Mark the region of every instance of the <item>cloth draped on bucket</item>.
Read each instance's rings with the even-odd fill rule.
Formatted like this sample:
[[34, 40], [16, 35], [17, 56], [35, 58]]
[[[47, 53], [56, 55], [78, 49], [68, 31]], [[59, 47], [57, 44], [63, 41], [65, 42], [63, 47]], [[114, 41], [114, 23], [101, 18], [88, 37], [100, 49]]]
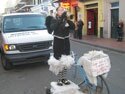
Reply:
[[106, 76], [110, 70], [111, 67], [110, 60], [109, 56], [106, 54], [102, 52], [104, 51], [89, 51], [89, 52], [84, 54], [84, 55], [79, 58], [78, 63], [78, 64], [82, 65], [90, 82], [91, 83], [97, 85], [97, 76], [102, 75]]

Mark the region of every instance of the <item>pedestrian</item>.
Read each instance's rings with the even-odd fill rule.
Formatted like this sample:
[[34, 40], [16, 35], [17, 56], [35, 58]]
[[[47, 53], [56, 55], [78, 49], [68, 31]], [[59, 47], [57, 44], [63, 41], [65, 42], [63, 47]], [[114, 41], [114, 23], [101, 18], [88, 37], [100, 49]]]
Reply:
[[117, 28], [118, 35], [118, 37], [117, 41], [122, 41], [123, 39], [123, 27], [124, 25], [122, 20], [120, 20], [118, 24], [118, 28], [117, 26], [118, 30]]
[[74, 60], [70, 55], [70, 45], [69, 36], [70, 30], [73, 30], [74, 29], [72, 25], [73, 25], [73, 22], [68, 19], [67, 18], [67, 13], [63, 7], [59, 7], [58, 6], [57, 11], [56, 17], [51, 20], [51, 23], [49, 27], [49, 31], [50, 29], [52, 33], [53, 32], [54, 39], [53, 46], [53, 50], [54, 54], [52, 58], [51, 56], [49, 60], [48, 61], [48, 65], [49, 63], [50, 67], [49, 69], [57, 75], [58, 75], [58, 80], [57, 85], [62, 86], [63, 84], [67, 85], [70, 84], [70, 80], [69, 82], [66, 78], [66, 73], [68, 68], [70, 68], [70, 64], [71, 66], [74, 62]]
[[76, 38], [77, 40], [78, 36], [77, 32], [78, 30], [77, 21], [74, 22], [75, 26], [75, 29], [73, 34], [74, 38]]
[[72, 21], [71, 25], [72, 23], [72, 29], [70, 31], [70, 37], [74, 37], [73, 36], [75, 29], [75, 25], [73, 19], [74, 15], [72, 13], [69, 17], [70, 21]]
[[80, 18], [77, 24], [77, 33], [78, 39], [82, 39], [82, 31], [84, 23], [83, 22]]

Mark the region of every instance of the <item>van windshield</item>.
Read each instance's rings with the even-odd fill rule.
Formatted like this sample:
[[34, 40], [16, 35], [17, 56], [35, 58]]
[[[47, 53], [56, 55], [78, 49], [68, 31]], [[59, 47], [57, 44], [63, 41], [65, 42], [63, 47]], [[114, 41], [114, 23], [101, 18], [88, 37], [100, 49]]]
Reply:
[[14, 16], [8, 16], [4, 18], [4, 26], [3, 24], [4, 28], [4, 31], [3, 29], [4, 33], [16, 32], [21, 31], [25, 31], [38, 30], [42, 30], [46, 29], [45, 22], [45, 16], [43, 15], [16, 15]]

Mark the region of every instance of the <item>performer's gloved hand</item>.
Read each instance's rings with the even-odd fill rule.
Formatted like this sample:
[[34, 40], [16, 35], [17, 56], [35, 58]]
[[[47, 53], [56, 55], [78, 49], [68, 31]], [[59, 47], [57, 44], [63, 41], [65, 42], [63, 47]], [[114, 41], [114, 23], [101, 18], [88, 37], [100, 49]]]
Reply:
[[66, 21], [67, 19], [67, 12], [64, 12], [61, 17], [62, 22], [63, 21]]
[[65, 26], [65, 27], [69, 27], [69, 25], [66, 21]]

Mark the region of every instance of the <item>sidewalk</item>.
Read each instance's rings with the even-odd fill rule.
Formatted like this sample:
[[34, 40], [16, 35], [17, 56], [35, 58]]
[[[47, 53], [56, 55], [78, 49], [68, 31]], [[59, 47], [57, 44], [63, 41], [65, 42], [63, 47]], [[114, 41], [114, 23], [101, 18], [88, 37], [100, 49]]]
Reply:
[[115, 39], [111, 39], [101, 38], [97, 38], [96, 36], [92, 36], [90, 35], [88, 36], [83, 36], [82, 40], [71, 38], [73, 37], [69, 38], [73, 41], [74, 41], [87, 44], [94, 46], [95, 46], [99, 47], [104, 48], [115, 51], [122, 53], [125, 53], [125, 40], [121, 42], [119, 42]]

